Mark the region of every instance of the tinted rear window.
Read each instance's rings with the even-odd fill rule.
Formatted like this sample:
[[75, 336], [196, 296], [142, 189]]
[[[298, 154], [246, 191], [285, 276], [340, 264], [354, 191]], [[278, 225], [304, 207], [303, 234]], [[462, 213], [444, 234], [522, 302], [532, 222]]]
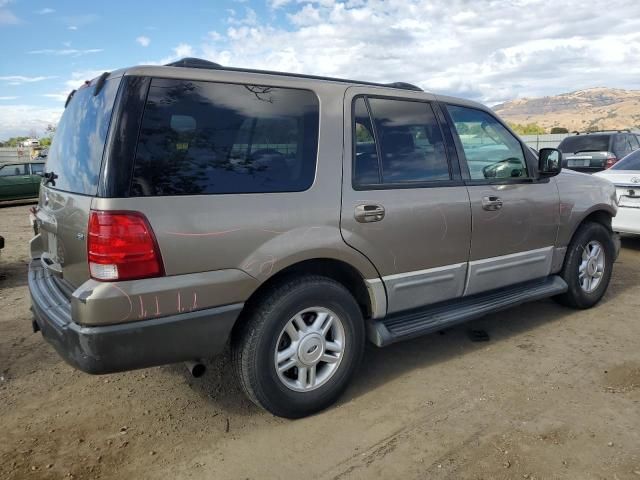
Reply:
[[571, 153], [593, 151], [605, 152], [610, 150], [609, 144], [610, 136], [606, 135], [576, 135], [563, 139], [558, 148], [562, 153]]
[[94, 86], [85, 87], [78, 90], [69, 103], [60, 120], [48, 155], [45, 170], [56, 174], [55, 184], [49, 184], [54, 188], [70, 192], [91, 195], [96, 195], [103, 152], [110, 121], [112, 110], [120, 79], [109, 79], [96, 97], [94, 94]]
[[316, 95], [309, 91], [283, 88], [167, 79], [154, 79], [151, 84], [140, 131], [131, 190], [133, 196], [244, 193], [301, 191], [310, 187], [314, 180], [318, 138], [319, 104]]
[[636, 150], [636, 151], [630, 154], [612, 166], [611, 169], [622, 170], [640, 170], [640, 150]]

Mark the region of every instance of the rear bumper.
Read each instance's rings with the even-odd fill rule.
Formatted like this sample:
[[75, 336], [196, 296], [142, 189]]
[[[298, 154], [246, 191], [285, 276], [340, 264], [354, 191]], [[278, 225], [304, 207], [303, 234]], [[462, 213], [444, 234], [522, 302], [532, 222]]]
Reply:
[[83, 371], [94, 374], [117, 372], [209, 357], [223, 351], [233, 326], [242, 308], [242, 303], [177, 314], [165, 317], [112, 325], [92, 326], [79, 325], [73, 321], [70, 302], [52, 274], [42, 267], [38, 258], [30, 262], [28, 281], [35, 320], [44, 337], [69, 364]]
[[613, 230], [620, 233], [635, 234], [640, 234], [640, 208], [622, 207], [618, 207], [617, 215], [613, 218], [612, 225]]

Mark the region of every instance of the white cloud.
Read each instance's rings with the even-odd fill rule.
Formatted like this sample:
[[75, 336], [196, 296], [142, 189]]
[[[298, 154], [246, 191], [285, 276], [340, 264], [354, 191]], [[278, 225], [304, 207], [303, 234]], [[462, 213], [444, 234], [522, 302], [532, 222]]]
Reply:
[[142, 46], [143, 47], [147, 47], [150, 45], [151, 41], [149, 37], [145, 36], [140, 36], [136, 38], [136, 42]]
[[43, 8], [35, 12], [36, 14], [43, 15], [47, 15], [55, 12], [55, 10], [51, 8]]
[[158, 61], [148, 61], [142, 63], [152, 65], [163, 65], [180, 59], [186, 57], [193, 57], [196, 55], [194, 47], [192, 45], [185, 43], [181, 43], [172, 49], [172, 54], [163, 58]]
[[[287, 12], [276, 10], [275, 14], [286, 17], [289, 22], [285, 27], [275, 26], [271, 18], [257, 18], [255, 22], [242, 23], [235, 14], [225, 34], [210, 36], [197, 50], [197, 54], [225, 65], [306, 73], [383, 82], [406, 81], [437, 92], [468, 97], [490, 104], [517, 97], [554, 94], [597, 85], [606, 85], [625, 88], [640, 88], [640, 4], [635, 0], [612, 0], [596, 15], [579, 0], [568, 0], [551, 5], [546, 0], [479, 0], [474, 4], [444, 0], [345, 0], [319, 0], [302, 2], [298, 0], [270, 0], [269, 4], [274, 10], [286, 6]], [[552, 7], [553, 15], [540, 15]], [[615, 23], [616, 29], [601, 28]], [[622, 18], [618, 12], [631, 12]]]
[[20, 85], [26, 83], [32, 83], [50, 79], [57, 77], [52, 76], [36, 76], [30, 77], [32, 76], [14, 75], [9, 75], [7, 76], [0, 76], [0, 81], [8, 82], [11, 85]]
[[57, 56], [71, 56], [76, 57], [84, 55], [89, 54], [99, 53], [105, 51], [102, 49], [76, 49], [66, 48], [64, 49], [46, 49], [34, 50], [27, 52], [30, 54], [54, 55]]
[[0, 96], [0, 101], [8, 101], [15, 100], [20, 97], [14, 96]]
[[78, 30], [78, 27], [74, 25], [70, 25], [69, 27], [68, 25], [68, 30], [74, 31]]
[[39, 132], [45, 132], [47, 125], [57, 123], [62, 113], [63, 108], [43, 108], [42, 106], [25, 104], [26, 105], [0, 105], [0, 139], [7, 139], [14, 136], [26, 135], [32, 130]]
[[106, 71], [112, 71], [112, 68], [108, 68], [104, 69], [98, 69], [78, 71], [72, 72], [68, 79], [62, 83], [63, 87], [59, 90], [48, 93], [42, 94], [42, 96], [48, 98], [64, 103], [71, 91], [82, 86], [85, 81], [94, 79]]
[[20, 19], [14, 14], [10, 10], [6, 9], [0, 8], [0, 25], [13, 25], [21, 23]]

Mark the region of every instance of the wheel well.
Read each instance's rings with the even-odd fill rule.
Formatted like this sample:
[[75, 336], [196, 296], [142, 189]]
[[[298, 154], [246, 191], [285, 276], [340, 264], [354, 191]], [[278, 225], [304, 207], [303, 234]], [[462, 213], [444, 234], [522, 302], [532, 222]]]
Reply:
[[[365, 318], [371, 316], [371, 301], [366, 284], [360, 272], [350, 265], [342, 261], [331, 259], [312, 259], [293, 264], [278, 272], [262, 284], [258, 288], [245, 303], [244, 314], [248, 311], [275, 285], [286, 279], [297, 276], [310, 275], [319, 275], [333, 279], [344, 286], [355, 298]], [[242, 313], [236, 324], [242, 323]]]
[[600, 223], [601, 224], [610, 230], [612, 230], [612, 216], [607, 212], [603, 210], [598, 210], [591, 213], [586, 217], [583, 220], [580, 225], [590, 222]]

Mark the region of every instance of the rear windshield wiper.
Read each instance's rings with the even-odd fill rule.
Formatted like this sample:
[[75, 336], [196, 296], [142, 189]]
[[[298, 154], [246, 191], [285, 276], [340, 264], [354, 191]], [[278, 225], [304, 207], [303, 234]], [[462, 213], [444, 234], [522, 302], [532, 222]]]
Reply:
[[59, 176], [52, 171], [50, 172], [44, 172], [40, 175], [44, 178], [44, 185], [51, 183], [53, 187], [54, 185], [55, 187], [55, 181], [58, 177]]
[[603, 150], [595, 149], [586, 149], [582, 150], [579, 150], [573, 153], [576, 154], [581, 153], [596, 152], [600, 152]]

